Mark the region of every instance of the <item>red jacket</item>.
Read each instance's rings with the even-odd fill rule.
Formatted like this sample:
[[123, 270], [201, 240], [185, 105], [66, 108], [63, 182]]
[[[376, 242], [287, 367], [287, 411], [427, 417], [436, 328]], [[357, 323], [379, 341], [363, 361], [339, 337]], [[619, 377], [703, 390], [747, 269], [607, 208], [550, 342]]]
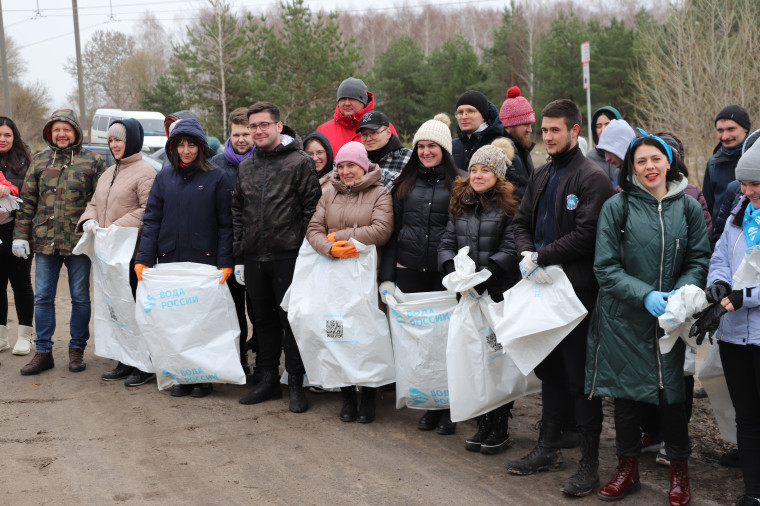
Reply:
[[19, 189], [9, 181], [5, 178], [2, 172], [0, 172], [0, 184], [7, 186], [10, 190], [12, 195], [16, 197], [20, 196], [19, 195]]
[[[318, 127], [317, 131], [325, 135], [330, 143], [333, 151], [336, 155], [340, 148], [346, 143], [352, 141], [361, 142], [361, 136], [356, 131], [360, 124], [361, 117], [368, 112], [374, 110], [375, 105], [374, 96], [371, 92], [367, 92], [369, 101], [366, 107], [350, 116], [346, 116], [341, 113], [338, 104], [335, 109], [333, 119], [329, 120]], [[391, 123], [389, 127], [393, 133], [398, 134]]]

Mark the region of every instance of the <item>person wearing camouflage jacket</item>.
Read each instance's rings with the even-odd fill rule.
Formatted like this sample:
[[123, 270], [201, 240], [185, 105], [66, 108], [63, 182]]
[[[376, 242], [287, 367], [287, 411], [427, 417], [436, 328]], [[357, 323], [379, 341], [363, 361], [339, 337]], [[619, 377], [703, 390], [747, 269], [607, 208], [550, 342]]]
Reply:
[[43, 136], [50, 148], [35, 155], [21, 190], [22, 204], [17, 212], [12, 251], [17, 257], [26, 258], [33, 253], [37, 255], [35, 263], [35, 308], [36, 352], [30, 363], [21, 369], [21, 375], [32, 375], [54, 367], [52, 352], [52, 337], [55, 330], [55, 294], [61, 267], [66, 264], [72, 305], [70, 324], [71, 339], [69, 343], [69, 370], [76, 373], [86, 368], [83, 355], [89, 336], [89, 323], [91, 312], [89, 292], [90, 260], [86, 255], [73, 255], [72, 251], [81, 236], [76, 230], [78, 221], [94, 192], [97, 179], [107, 166], [103, 157], [82, 147], [83, 135], [74, 111], [70, 109], [61, 109], [54, 112], [44, 127]]

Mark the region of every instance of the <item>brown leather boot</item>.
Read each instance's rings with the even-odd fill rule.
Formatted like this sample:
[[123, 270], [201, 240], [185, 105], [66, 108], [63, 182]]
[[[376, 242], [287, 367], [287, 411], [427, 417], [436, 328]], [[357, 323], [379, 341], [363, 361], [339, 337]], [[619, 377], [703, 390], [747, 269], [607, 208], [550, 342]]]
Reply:
[[638, 467], [638, 457], [626, 457], [618, 455], [619, 464], [618, 464], [615, 476], [605, 485], [598, 491], [598, 498], [604, 501], [617, 501], [629, 494], [640, 490], [640, 485]]
[[86, 369], [86, 363], [83, 356], [85, 350], [73, 348], [69, 348], [69, 372], [80, 372]]
[[42, 353], [36, 352], [31, 361], [20, 370], [21, 375], [36, 375], [43, 371], [54, 367], [54, 361], [52, 352]]
[[690, 483], [688, 475], [688, 468], [687, 459], [678, 459], [670, 458], [670, 480], [669, 503], [672, 506], [684, 506], [690, 504]]

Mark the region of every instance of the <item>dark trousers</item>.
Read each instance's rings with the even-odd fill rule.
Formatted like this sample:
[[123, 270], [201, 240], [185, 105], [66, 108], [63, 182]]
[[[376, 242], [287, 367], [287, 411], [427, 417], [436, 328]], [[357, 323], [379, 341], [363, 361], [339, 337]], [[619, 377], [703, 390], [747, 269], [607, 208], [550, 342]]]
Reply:
[[[244, 348], [248, 338], [248, 320], [246, 316], [246, 302], [248, 298], [246, 292], [245, 285], [240, 285], [232, 275], [226, 281], [234, 302], [238, 321], [240, 328], [240, 352], [242, 357], [246, 352]], [[252, 308], [250, 302], [248, 304], [248, 313], [252, 322], [253, 322]]]
[[258, 351], [256, 357], [256, 367], [275, 369], [279, 367], [280, 356], [283, 350], [285, 354], [285, 368], [289, 375], [302, 376], [305, 372], [301, 357], [285, 311], [281, 309], [280, 304], [291, 283], [296, 260], [296, 258], [264, 262], [259, 262], [246, 259], [245, 264], [246, 289], [250, 299], [254, 328], [258, 344]]
[[[641, 430], [646, 433], [656, 437], [661, 433], [660, 422], [659, 406], [651, 404], [642, 403], [641, 414]], [[684, 407], [687, 423], [689, 423], [692, 415], [693, 407], [694, 375], [684, 376], [684, 390], [685, 398]]]
[[[568, 423], [574, 413], [577, 430], [581, 432], [600, 433], [603, 419], [601, 399], [597, 397], [590, 399], [584, 393], [586, 350], [586, 343], [590, 316], [587, 315], [536, 368], [536, 375], [542, 382], [542, 415], [544, 422], [569, 428]], [[586, 298], [579, 293], [579, 297], [591, 314], [593, 307], [592, 293]]]
[[427, 271], [423, 272], [412, 269], [400, 267], [396, 269], [396, 283], [399, 289], [404, 293], [412, 293], [436, 291], [442, 291], [446, 289], [442, 284], [442, 280], [444, 275], [436, 271]]
[[[18, 321], [18, 325], [32, 326], [34, 311], [34, 295], [31, 280], [31, 273], [32, 255], [27, 259], [21, 259], [11, 253], [12, 239], [12, 233], [4, 234], [0, 246], [0, 325], [7, 325], [8, 307], [7, 285], [9, 280], [13, 291]], [[5, 229], [9, 224], [1, 226]]]
[[747, 496], [760, 497], [760, 346], [752, 345], [739, 345], [718, 341], [720, 355], [728, 389], [736, 414], [737, 436], [741, 467]]
[[[664, 396], [664, 392], [660, 390], [660, 403], [658, 407], [658, 412], [667, 455], [672, 459], [687, 459], [691, 451], [684, 403], [672, 404], [667, 404]], [[641, 453], [642, 446], [641, 439], [641, 422], [642, 408], [645, 403], [626, 399], [615, 399], [615, 405], [616, 447], [619, 454], [626, 457], [638, 457]]]

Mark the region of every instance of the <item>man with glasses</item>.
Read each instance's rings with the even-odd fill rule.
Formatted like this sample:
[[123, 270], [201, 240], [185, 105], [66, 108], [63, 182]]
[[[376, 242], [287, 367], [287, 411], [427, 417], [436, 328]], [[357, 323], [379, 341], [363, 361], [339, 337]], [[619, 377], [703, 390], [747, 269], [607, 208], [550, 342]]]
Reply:
[[321, 194], [313, 162], [303, 150], [301, 140], [295, 131], [280, 122], [280, 109], [270, 102], [257, 102], [248, 111], [248, 128], [252, 135], [255, 148], [253, 155], [243, 159], [238, 168], [238, 177], [232, 201], [233, 229], [233, 252], [236, 257], [235, 275], [238, 282], [246, 286], [253, 315], [253, 323], [258, 345], [255, 368], [261, 372], [261, 380], [253, 390], [239, 398], [240, 404], [254, 404], [282, 397], [279, 381], [279, 363], [281, 354], [284, 349], [290, 399], [289, 410], [295, 413], [303, 413], [309, 408], [303, 389], [304, 366], [286, 314], [279, 305], [291, 282], [299, 249], [303, 241], [307, 227]]
[[[365, 83], [360, 79], [349, 77], [340, 84], [337, 93], [337, 104], [332, 118], [318, 127], [317, 131], [326, 136], [333, 150], [336, 154], [345, 143], [352, 141], [362, 142], [358, 130], [362, 116], [375, 109], [375, 97], [368, 89]], [[392, 132], [396, 134], [395, 128], [389, 124], [388, 126]]]
[[470, 158], [481, 146], [491, 144], [494, 139], [505, 136], [504, 128], [499, 118], [499, 111], [494, 104], [490, 103], [483, 93], [473, 90], [467, 90], [457, 101], [455, 114], [457, 121], [457, 135], [452, 144], [452, 155], [459, 169], [466, 170], [469, 166]]
[[389, 192], [394, 181], [411, 157], [412, 151], [402, 145], [397, 135], [390, 130], [390, 123], [388, 118], [384, 113], [377, 111], [369, 111], [361, 117], [360, 126], [356, 131], [361, 137], [361, 141], [367, 151], [370, 162], [377, 164], [381, 171], [384, 186]]

